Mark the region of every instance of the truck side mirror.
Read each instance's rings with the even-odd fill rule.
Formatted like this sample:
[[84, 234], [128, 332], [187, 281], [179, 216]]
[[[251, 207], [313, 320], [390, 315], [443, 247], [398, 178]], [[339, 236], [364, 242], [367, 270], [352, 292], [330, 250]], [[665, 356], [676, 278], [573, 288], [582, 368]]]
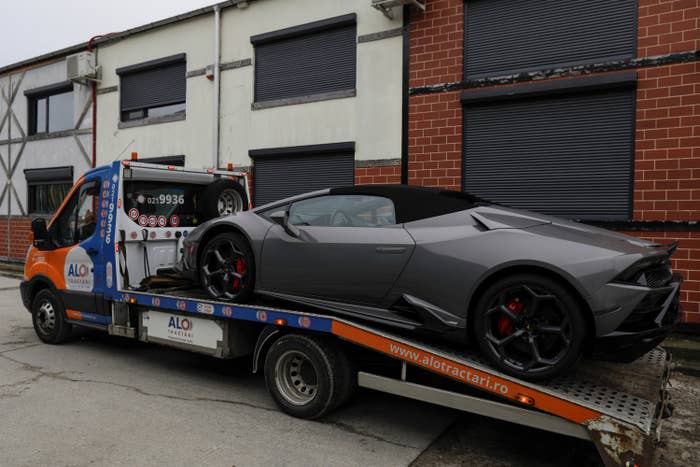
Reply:
[[275, 212], [270, 215], [270, 219], [277, 224], [283, 227], [286, 233], [295, 238], [299, 236], [299, 230], [293, 224], [289, 223], [289, 211], [288, 209], [284, 211], [279, 211]]
[[39, 249], [43, 249], [47, 248], [48, 244], [48, 233], [47, 229], [46, 220], [42, 218], [34, 218], [31, 224], [31, 230], [33, 234], [33, 245]]

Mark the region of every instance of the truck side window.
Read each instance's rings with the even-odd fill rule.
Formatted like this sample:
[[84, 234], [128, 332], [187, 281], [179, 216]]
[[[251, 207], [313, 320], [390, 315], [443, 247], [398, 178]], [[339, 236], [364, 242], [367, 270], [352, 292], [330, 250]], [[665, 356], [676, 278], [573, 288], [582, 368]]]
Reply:
[[54, 245], [58, 248], [70, 246], [75, 244], [91, 236], [94, 232], [96, 225], [96, 207], [99, 200], [99, 195], [96, 183], [92, 182], [88, 182], [81, 187], [77, 193], [74, 193], [51, 227], [52, 238]]

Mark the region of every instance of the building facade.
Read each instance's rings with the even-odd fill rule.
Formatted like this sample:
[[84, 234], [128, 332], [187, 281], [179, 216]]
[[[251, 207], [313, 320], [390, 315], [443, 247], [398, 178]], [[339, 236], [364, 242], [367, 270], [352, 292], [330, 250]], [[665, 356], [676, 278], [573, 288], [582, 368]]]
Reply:
[[92, 165], [91, 146], [92, 107], [89, 87], [67, 81], [65, 57], [84, 48], [80, 45], [21, 63], [0, 68], [0, 259], [23, 259], [28, 247], [31, 220], [36, 217], [50, 217], [61, 202], [76, 179]]
[[183, 157], [189, 167], [225, 167], [229, 162], [252, 171], [254, 183], [254, 203], [259, 204], [317, 188], [352, 184], [377, 168], [398, 175], [401, 154], [402, 64], [402, 9], [396, 7], [393, 19], [386, 17], [364, 0], [302, 0], [291, 2], [267, 0], [235, 3], [225, 8], [214, 7], [98, 40], [96, 46], [101, 75], [97, 103], [97, 164], [126, 157], [134, 150], [142, 157]]
[[469, 191], [497, 202], [587, 221], [667, 244], [680, 239], [680, 246], [673, 258], [673, 268], [686, 278], [682, 288], [683, 321], [700, 323], [700, 3], [696, 0], [661, 1], [651, 0], [529, 2], [525, 0], [431, 0], [425, 12], [411, 8], [409, 15], [409, 103], [406, 173], [409, 183]]

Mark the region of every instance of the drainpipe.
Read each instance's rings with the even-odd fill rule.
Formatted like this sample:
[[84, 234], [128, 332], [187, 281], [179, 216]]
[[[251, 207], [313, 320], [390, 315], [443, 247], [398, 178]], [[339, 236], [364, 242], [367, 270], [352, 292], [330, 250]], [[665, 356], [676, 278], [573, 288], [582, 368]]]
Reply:
[[[97, 116], [97, 112], [96, 108], [97, 104], [97, 80], [92, 80], [91, 87], [92, 127], [92, 168], [96, 167], [96, 130], [97, 124], [96, 120]], [[113, 32], [107, 34], [92, 36], [88, 42], [87, 47], [88, 52], [94, 52], [94, 41], [98, 39], [105, 38], [117, 33]], [[97, 68], [97, 60], [95, 60], [95, 65]]]
[[213, 120], [212, 124], [213, 132], [212, 166], [215, 170], [219, 168], [219, 135], [220, 113], [220, 24], [220, 6], [215, 4], [214, 11], [214, 51], [213, 78], [214, 82], [213, 103]]

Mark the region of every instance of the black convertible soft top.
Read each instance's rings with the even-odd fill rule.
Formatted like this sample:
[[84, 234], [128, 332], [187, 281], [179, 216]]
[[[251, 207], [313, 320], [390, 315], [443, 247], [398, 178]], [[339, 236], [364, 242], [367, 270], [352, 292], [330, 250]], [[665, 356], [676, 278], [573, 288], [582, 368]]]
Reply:
[[468, 193], [446, 190], [437, 188], [403, 185], [357, 185], [348, 187], [330, 188], [330, 195], [356, 195], [379, 196], [391, 199], [394, 204], [397, 223], [404, 223], [470, 209], [478, 205], [489, 204], [487, 201]]

